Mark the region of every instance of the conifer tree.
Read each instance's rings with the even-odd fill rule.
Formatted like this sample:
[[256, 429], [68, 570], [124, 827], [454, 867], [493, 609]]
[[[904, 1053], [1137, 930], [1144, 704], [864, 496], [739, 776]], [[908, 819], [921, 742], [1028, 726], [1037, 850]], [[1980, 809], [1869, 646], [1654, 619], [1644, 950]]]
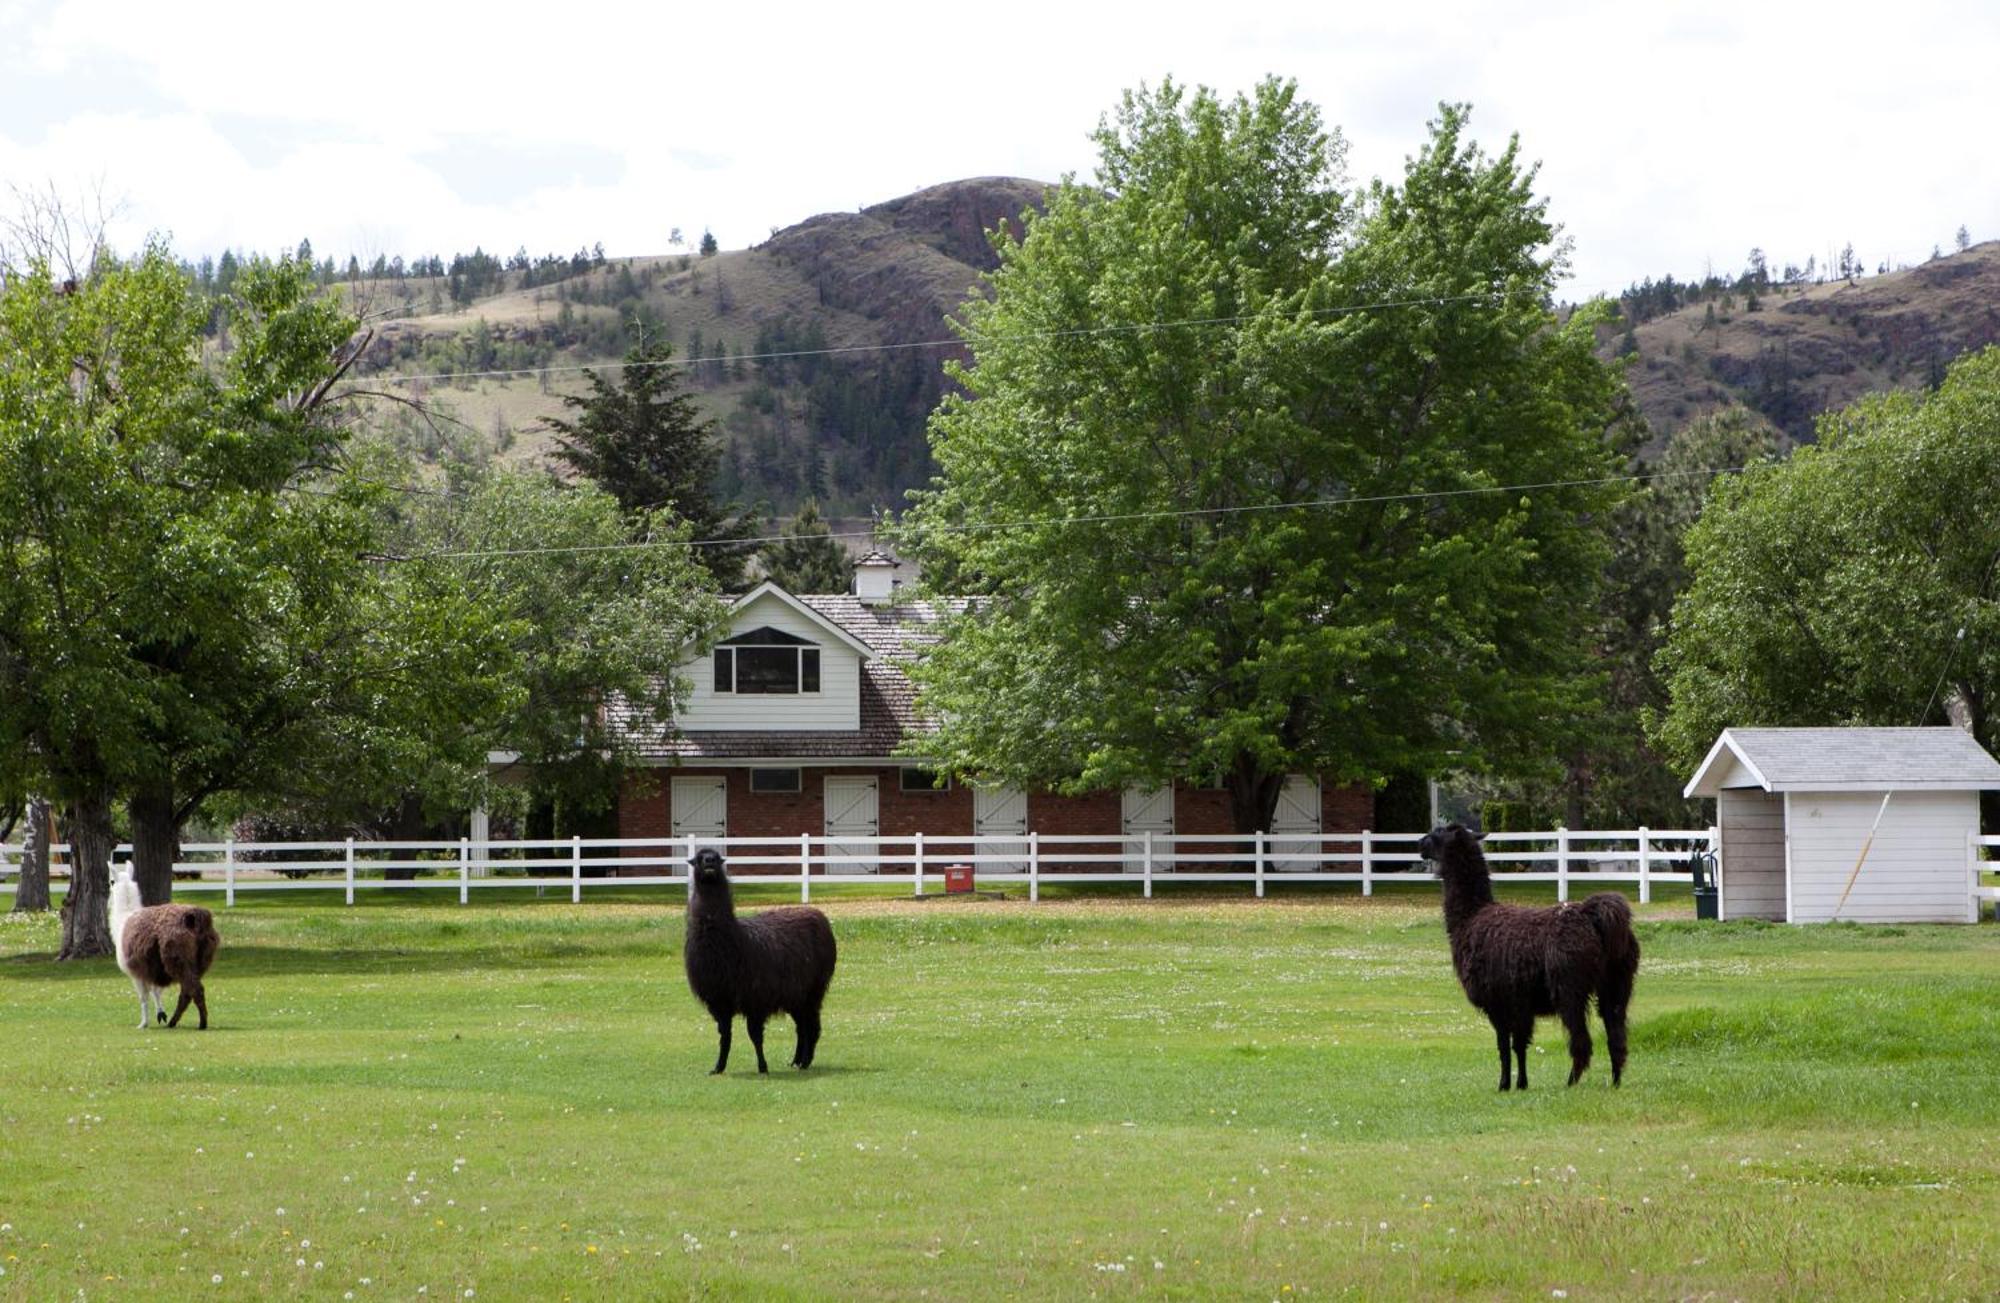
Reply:
[[643, 337], [628, 353], [615, 381], [589, 369], [583, 372], [591, 392], [563, 398], [574, 418], [549, 418], [548, 425], [558, 435], [554, 458], [612, 494], [628, 514], [668, 509], [690, 524], [694, 538], [706, 543], [696, 551], [723, 591], [742, 588], [752, 520], [716, 499], [714, 487], [719, 460], [714, 421], [702, 415], [692, 396], [683, 390], [670, 344]]
[[760, 557], [766, 578], [793, 593], [842, 593], [847, 591], [851, 567], [846, 551], [833, 539], [815, 498], [807, 497], [786, 528], [780, 540], [764, 545]]

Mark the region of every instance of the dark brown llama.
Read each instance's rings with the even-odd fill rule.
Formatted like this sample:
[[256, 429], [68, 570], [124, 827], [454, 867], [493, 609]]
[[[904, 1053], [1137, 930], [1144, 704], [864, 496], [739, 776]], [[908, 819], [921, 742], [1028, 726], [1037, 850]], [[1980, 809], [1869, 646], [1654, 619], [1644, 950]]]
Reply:
[[[1567, 1031], [1571, 1063], [1568, 1084], [1574, 1085], [1589, 1066], [1593, 1049], [1586, 1011], [1595, 996], [1611, 1055], [1614, 1086], [1620, 1083], [1627, 1054], [1626, 1014], [1640, 957], [1627, 901], [1616, 893], [1597, 893], [1584, 900], [1540, 909], [1497, 903], [1478, 835], [1454, 823], [1426, 834], [1419, 843], [1420, 854], [1435, 865], [1443, 886], [1443, 910], [1457, 976], [1470, 1002], [1486, 1014], [1495, 1030], [1500, 1061], [1500, 1091], [1527, 1087], [1526, 1056], [1537, 1015], [1559, 1014]], [[1510, 1080], [1510, 1040], [1516, 1071]]]
[[692, 888], [688, 904], [684, 960], [690, 987], [715, 1019], [719, 1034], [719, 1054], [711, 1075], [723, 1073], [730, 1053], [733, 1017], [740, 1012], [756, 1052], [759, 1073], [768, 1072], [762, 1041], [767, 1019], [776, 1012], [791, 1016], [798, 1036], [792, 1065], [804, 1070], [812, 1064], [821, 1030], [820, 1011], [836, 965], [836, 943], [826, 915], [809, 907], [780, 907], [740, 918], [735, 915], [731, 885], [718, 851], [703, 847], [691, 860]]

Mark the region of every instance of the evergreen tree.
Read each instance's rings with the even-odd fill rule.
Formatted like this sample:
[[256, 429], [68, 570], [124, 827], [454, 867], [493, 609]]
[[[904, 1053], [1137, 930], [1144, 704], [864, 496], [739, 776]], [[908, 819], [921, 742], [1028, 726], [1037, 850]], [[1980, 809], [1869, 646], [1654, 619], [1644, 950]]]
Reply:
[[766, 578], [793, 593], [842, 593], [848, 590], [851, 567], [846, 551], [832, 537], [815, 498], [807, 497], [785, 529], [781, 539], [765, 545], [759, 555]]
[[718, 252], [719, 246], [712, 232], [705, 229], [700, 242], [699, 251], [702, 257], [712, 256]]
[[1961, 224], [1956, 233], [1955, 238], [1956, 249], [1960, 252], [1967, 251], [1971, 245], [1971, 241], [1967, 227]]
[[576, 414], [573, 419], [549, 418], [548, 425], [557, 435], [556, 459], [612, 494], [628, 514], [668, 509], [690, 525], [693, 537], [706, 543], [696, 551], [724, 592], [743, 587], [751, 519], [716, 499], [714, 489], [719, 460], [714, 421], [702, 415], [692, 396], [683, 390], [668, 343], [641, 336], [614, 382], [593, 370], [584, 371], [590, 393], [564, 397], [564, 405]]

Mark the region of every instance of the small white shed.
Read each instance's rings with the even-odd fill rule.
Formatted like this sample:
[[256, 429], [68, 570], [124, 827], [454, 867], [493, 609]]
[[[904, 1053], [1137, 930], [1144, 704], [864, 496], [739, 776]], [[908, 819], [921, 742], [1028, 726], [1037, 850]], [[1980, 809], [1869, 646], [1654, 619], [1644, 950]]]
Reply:
[[1685, 796], [1715, 798], [1719, 840], [1719, 917], [1808, 922], [1974, 922], [1977, 918], [1970, 868], [1970, 839], [1979, 832], [1979, 792], [2000, 787], [2000, 764], [1967, 733], [1955, 728], [1756, 728], [1724, 730], [1685, 789]]

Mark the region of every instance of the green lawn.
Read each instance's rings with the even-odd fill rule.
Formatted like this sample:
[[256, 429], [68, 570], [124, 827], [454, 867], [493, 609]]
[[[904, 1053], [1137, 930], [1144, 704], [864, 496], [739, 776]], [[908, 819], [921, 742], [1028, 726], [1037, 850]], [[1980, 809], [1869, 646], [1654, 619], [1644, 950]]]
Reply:
[[1568, 1091], [1559, 1027], [1544, 1021], [1528, 1094], [1498, 1095], [1492, 1036], [1453, 984], [1434, 893], [1403, 888], [1367, 901], [1341, 894], [951, 902], [839, 897], [827, 904], [843, 949], [816, 1068], [790, 1070], [791, 1028], [775, 1026], [771, 1076], [759, 1078], [741, 1030], [729, 1075], [710, 1079], [715, 1033], [680, 975], [680, 897], [660, 890], [590, 903], [368, 895], [358, 909], [287, 893], [219, 914], [225, 944], [210, 981], [212, 1030], [139, 1033], [135, 998], [109, 962], [53, 964], [54, 918], [0, 925], [0, 1298], [244, 1297], [282, 1291], [310, 1298], [907, 1297], [1608, 1297], [1991, 1297], [2000, 1293], [2000, 928], [1696, 925], [1683, 895], [1645, 909], [1630, 1068], [1615, 1092], [1604, 1060]]

